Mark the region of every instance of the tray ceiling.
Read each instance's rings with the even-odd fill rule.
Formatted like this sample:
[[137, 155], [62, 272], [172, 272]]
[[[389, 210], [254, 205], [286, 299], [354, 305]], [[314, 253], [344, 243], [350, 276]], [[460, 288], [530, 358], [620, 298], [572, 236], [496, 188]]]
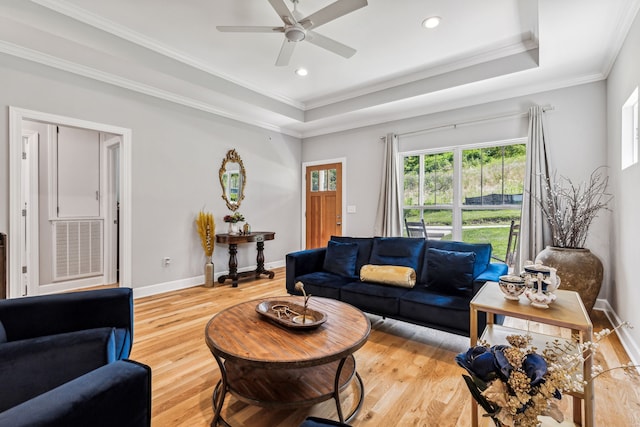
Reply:
[[[241, 25], [282, 26], [282, 22], [267, 0], [200, 0], [168, 1], [146, 0], [17, 0], [0, 2], [0, 51], [181, 104], [295, 136], [306, 137], [403, 118], [602, 79], [606, 77], [638, 9], [640, 0], [494, 0], [485, 3], [474, 0], [401, 0], [368, 0], [368, 5], [313, 30], [354, 48], [358, 52], [348, 60], [304, 41], [297, 46], [288, 66], [274, 66], [284, 36], [280, 33], [223, 33], [216, 30], [216, 25]], [[298, 9], [305, 16], [331, 4], [334, 0], [299, 0]], [[431, 31], [420, 26], [423, 19], [433, 15], [442, 17], [441, 25]], [[294, 72], [300, 66], [309, 70], [307, 77], [298, 77]]]

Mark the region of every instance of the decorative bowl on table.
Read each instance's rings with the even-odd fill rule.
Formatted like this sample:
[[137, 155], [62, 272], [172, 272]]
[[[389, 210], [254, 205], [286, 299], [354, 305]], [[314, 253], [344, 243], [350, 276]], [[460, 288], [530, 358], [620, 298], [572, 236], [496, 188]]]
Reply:
[[520, 296], [525, 290], [526, 286], [525, 279], [519, 276], [515, 275], [504, 275], [499, 277], [499, 282], [498, 282], [500, 290], [504, 293], [504, 297], [509, 300], [518, 301]]
[[269, 300], [259, 303], [256, 307], [256, 312], [265, 318], [277, 324], [293, 329], [311, 329], [316, 328], [322, 324], [328, 319], [325, 313], [308, 308], [290, 301], [279, 301]]

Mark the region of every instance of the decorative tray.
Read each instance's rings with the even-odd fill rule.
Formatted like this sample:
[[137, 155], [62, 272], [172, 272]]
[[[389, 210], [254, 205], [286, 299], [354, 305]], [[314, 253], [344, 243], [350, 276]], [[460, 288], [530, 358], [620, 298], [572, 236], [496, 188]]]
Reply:
[[256, 311], [264, 317], [280, 325], [294, 329], [310, 329], [318, 327], [328, 319], [326, 314], [307, 307], [306, 312], [303, 306], [289, 301], [284, 301], [270, 300], [259, 303], [256, 307]]

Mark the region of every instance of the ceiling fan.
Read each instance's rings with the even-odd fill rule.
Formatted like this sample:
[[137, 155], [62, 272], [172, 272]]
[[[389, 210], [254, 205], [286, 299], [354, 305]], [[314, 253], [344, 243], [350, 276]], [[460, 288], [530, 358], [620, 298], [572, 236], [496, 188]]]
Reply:
[[292, 11], [287, 7], [284, 0], [268, 0], [273, 8], [283, 21], [284, 25], [279, 27], [261, 26], [216, 26], [217, 30], [223, 32], [283, 33], [285, 37], [276, 62], [275, 66], [287, 66], [297, 42], [306, 41], [344, 57], [349, 58], [355, 54], [356, 50], [332, 39], [317, 33], [313, 29], [354, 11], [368, 5], [367, 0], [339, 0], [306, 17], [301, 17], [297, 9], [298, 0], [291, 0], [295, 6]]

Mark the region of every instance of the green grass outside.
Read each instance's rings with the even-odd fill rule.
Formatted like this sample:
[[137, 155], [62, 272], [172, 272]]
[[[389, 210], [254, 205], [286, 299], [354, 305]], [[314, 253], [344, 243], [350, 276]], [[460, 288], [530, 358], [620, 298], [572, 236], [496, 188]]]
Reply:
[[[520, 212], [519, 208], [512, 210], [483, 210], [463, 211], [463, 220], [462, 241], [472, 243], [491, 243], [492, 247], [492, 255], [503, 260], [506, 254], [509, 232], [509, 226], [512, 219], [519, 223]], [[427, 225], [451, 225], [451, 210], [443, 210], [441, 211], [425, 211], [425, 222]], [[413, 210], [406, 213], [408, 221], [419, 221], [419, 211]], [[493, 226], [491, 227], [469, 228], [464, 227], [469, 225], [480, 226], [484, 224]], [[442, 240], [451, 240], [452, 236], [449, 234], [442, 237]], [[499, 224], [503, 227], [494, 227]]]
[[[520, 209], [513, 209], [509, 210], [475, 210], [463, 211], [463, 225], [480, 225], [484, 224], [501, 225], [509, 225], [511, 220], [519, 221], [520, 213]], [[428, 225], [451, 225], [451, 219], [452, 215], [450, 210], [424, 210], [425, 222]], [[409, 210], [404, 213], [408, 221], [420, 221], [420, 215], [418, 210]]]
[[[506, 256], [509, 231], [509, 227], [502, 227], [498, 228], [485, 228], [463, 229], [462, 234], [462, 239], [464, 242], [477, 243], [491, 243], [492, 247], [492, 255], [502, 260]], [[451, 240], [451, 233], [442, 237], [442, 240]], [[494, 263], [496, 260], [492, 260]]]

